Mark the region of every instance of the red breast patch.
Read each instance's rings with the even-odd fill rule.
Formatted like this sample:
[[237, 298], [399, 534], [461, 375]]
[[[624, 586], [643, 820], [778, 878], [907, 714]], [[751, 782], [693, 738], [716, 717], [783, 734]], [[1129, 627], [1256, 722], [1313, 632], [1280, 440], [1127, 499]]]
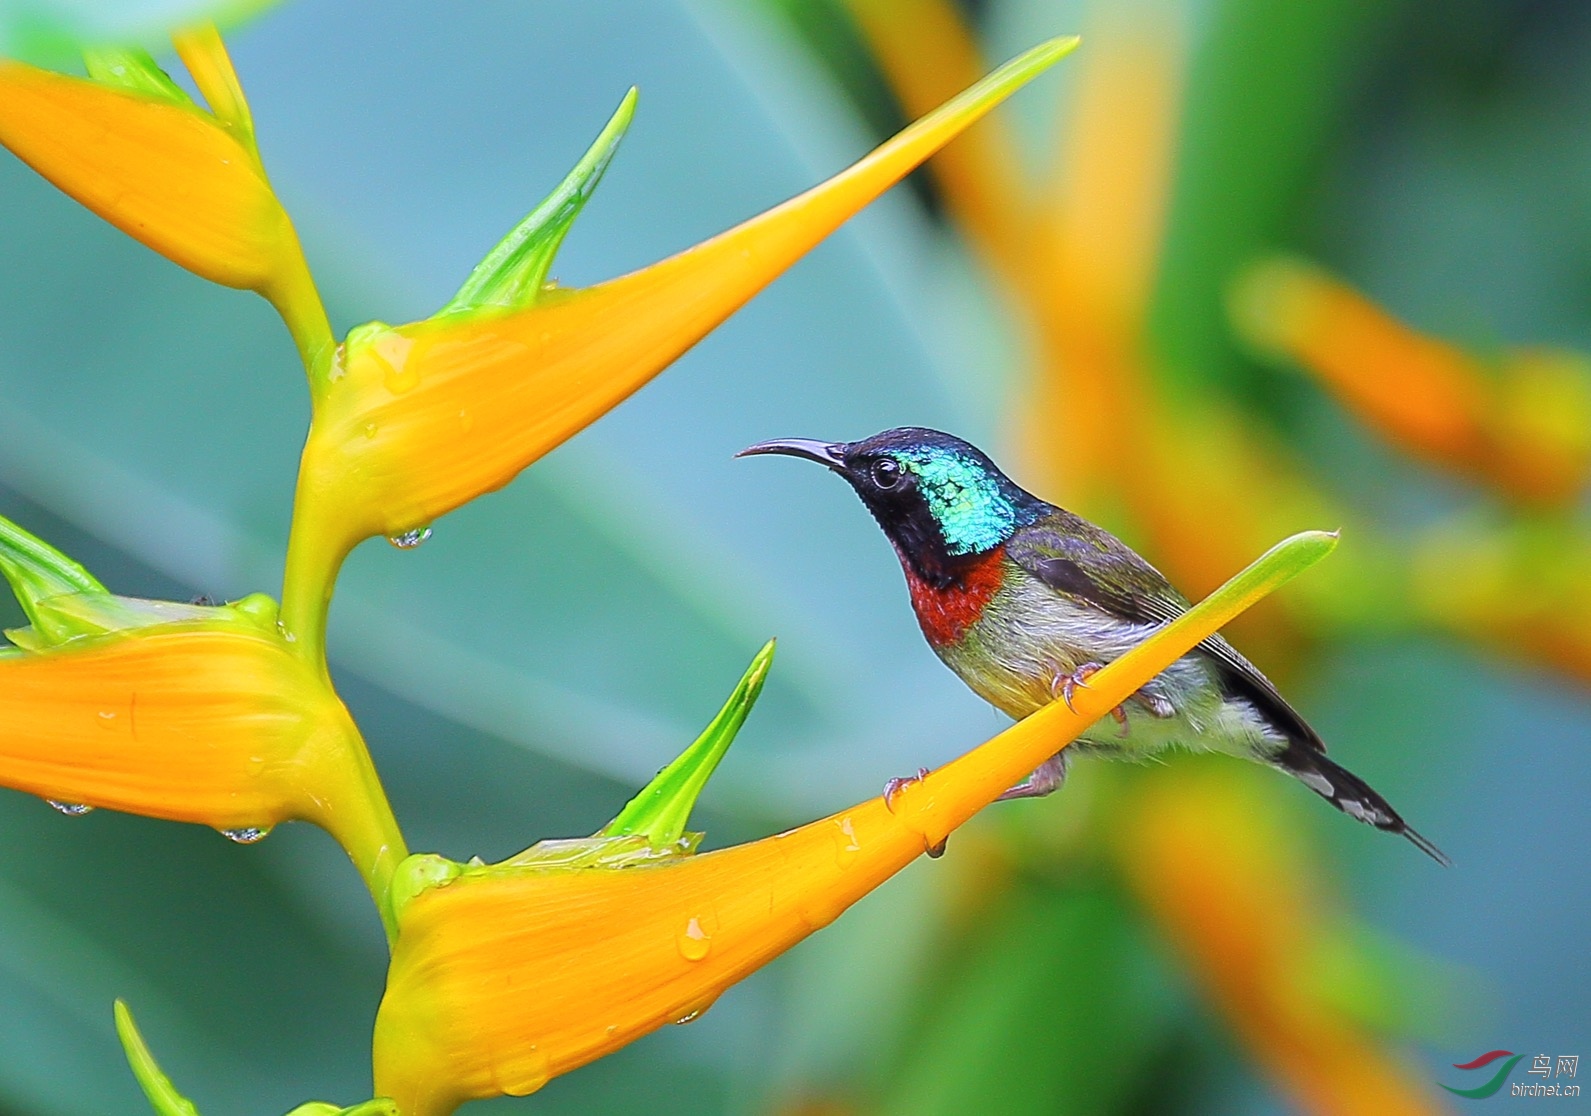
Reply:
[[922, 631], [931, 645], [938, 647], [957, 643], [969, 627], [976, 622], [1003, 582], [1004, 547], [1001, 546], [981, 556], [963, 569], [958, 578], [945, 588], [938, 588], [917, 577], [908, 564], [903, 563], [912, 603]]

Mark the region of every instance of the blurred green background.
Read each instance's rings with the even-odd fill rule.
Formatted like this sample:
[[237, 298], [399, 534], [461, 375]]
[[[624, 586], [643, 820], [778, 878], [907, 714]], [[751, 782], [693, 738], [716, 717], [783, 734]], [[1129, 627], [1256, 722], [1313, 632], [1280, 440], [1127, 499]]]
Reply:
[[[498, 859], [541, 838], [593, 832], [709, 718], [764, 638], [780, 637], [779, 657], [761, 703], [702, 803], [709, 846], [759, 836], [877, 793], [885, 779], [953, 756], [1003, 727], [922, 645], [893, 559], [851, 496], [816, 471], [730, 459], [736, 448], [774, 435], [853, 439], [896, 424], [948, 427], [1004, 456], [1024, 347], [998, 294], [948, 225], [933, 182], [919, 177], [856, 219], [634, 399], [503, 490], [448, 516], [415, 552], [366, 543], [346, 566], [331, 617], [333, 670], [371, 745], [413, 849]], [[1231, 397], [1269, 425], [1338, 501], [1390, 530], [1436, 520], [1475, 495], [1368, 435], [1304, 378], [1278, 376], [1240, 354], [1220, 302], [1233, 270], [1264, 248], [1311, 254], [1417, 326], [1475, 346], [1545, 342], [1591, 352], [1591, 8], [1575, 0], [1169, 0], [1160, 7], [1187, 26], [1187, 83], [1154, 323], [1188, 389]], [[822, 0], [478, 0], [470, 4], [296, 0], [258, 15], [229, 34], [273, 180], [294, 216], [339, 333], [364, 320], [408, 321], [438, 308], [485, 250], [563, 175], [631, 83], [642, 89], [636, 124], [554, 268], [568, 285], [602, 280], [688, 246], [834, 172], [904, 120], [842, 6]], [[504, 1113], [1082, 1112], [1265, 1113], [1288, 1108], [1111, 873], [1058, 861], [1070, 800], [1082, 805], [1097, 774], [1087, 762], [1061, 797], [993, 812], [968, 848], [1007, 847], [997, 900], [972, 905], [955, 859], [918, 863], [816, 938], [727, 994], [698, 1023], [661, 1032], [526, 1099], [479, 1106]], [[161, 1062], [206, 1115], [279, 1113], [311, 1097], [351, 1103], [369, 1093], [368, 1044], [386, 953], [362, 886], [328, 837], [294, 825], [247, 849], [199, 829], [104, 813], [67, 820], [29, 797], [0, 791], [0, 1114], [138, 1112], [142, 1105], [111, 1028], [111, 998], [128, 998]], [[1377, 1029], [1423, 1085], [1483, 1051], [1591, 1053], [1590, 698], [1581, 683], [1432, 636], [1336, 638], [1313, 649], [1289, 691], [1339, 755], [1453, 856], [1451, 872], [1334, 815], [1281, 778], [1267, 783], [1363, 935]], [[117, 593], [180, 598], [277, 590], [308, 399], [288, 336], [263, 300], [206, 285], [91, 217], [7, 154], [0, 167], [0, 511], [80, 559]], [[55, 63], [63, 34], [138, 37], [198, 5], [0, 0], [0, 51]], [[1088, 22], [1082, 0], [984, 0], [964, 5], [992, 59]], [[1035, 152], [1067, 94], [1068, 61], [1008, 110]]]

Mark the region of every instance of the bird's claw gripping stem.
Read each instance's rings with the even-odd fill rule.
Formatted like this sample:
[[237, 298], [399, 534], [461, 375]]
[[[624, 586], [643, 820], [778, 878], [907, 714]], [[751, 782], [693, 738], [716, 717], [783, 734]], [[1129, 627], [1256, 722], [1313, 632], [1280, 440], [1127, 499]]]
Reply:
[[893, 814], [896, 799], [904, 788], [920, 781], [929, 774], [929, 769], [920, 766], [916, 775], [904, 777], [892, 777], [886, 782], [883, 794], [886, 806]]
[[[883, 795], [886, 806], [893, 814], [896, 800], [901, 792], [908, 786], [919, 782], [930, 773], [928, 768], [920, 767], [916, 775], [904, 777], [892, 777], [886, 782]], [[924, 848], [930, 858], [936, 859], [944, 855], [948, 837]]]

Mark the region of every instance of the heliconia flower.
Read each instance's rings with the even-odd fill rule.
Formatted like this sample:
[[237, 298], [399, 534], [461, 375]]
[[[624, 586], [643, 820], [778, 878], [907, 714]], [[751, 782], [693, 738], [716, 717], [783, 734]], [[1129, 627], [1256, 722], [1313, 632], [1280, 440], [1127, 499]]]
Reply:
[[1414, 455], [1477, 478], [1524, 502], [1560, 504], [1573, 500], [1591, 479], [1591, 361], [1577, 354], [1541, 349], [1514, 350], [1495, 362], [1478, 358], [1451, 344], [1412, 330], [1355, 290], [1315, 266], [1293, 259], [1271, 259], [1253, 265], [1233, 288], [1231, 302], [1234, 325], [1253, 345], [1296, 362], [1314, 374], [1362, 421]]
[[[376, 1092], [394, 1099], [406, 1116], [440, 1116], [469, 1099], [528, 1092], [669, 1022], [687, 1022], [705, 1010], [722, 991], [833, 919], [924, 851], [939, 852], [952, 831], [1155, 675], [1265, 593], [1329, 552], [1336, 537], [1316, 532], [1282, 543], [1204, 602], [1098, 673], [1073, 703], [1055, 702], [945, 767], [895, 784], [887, 795], [774, 837], [700, 855], [614, 857], [604, 866], [568, 869], [570, 843], [540, 846], [500, 865], [459, 865], [431, 856], [413, 857], [400, 868], [393, 890], [399, 932], [373, 1038]], [[615, 837], [580, 844], [590, 858]]]
[[203, 278], [231, 287], [256, 290], [274, 303], [288, 324], [307, 362], [323, 362], [331, 356], [331, 333], [292, 224], [265, 177], [246, 101], [218, 33], [207, 25], [174, 37], [177, 49], [210, 107], [201, 109], [140, 49], [97, 49], [84, 52], [89, 78], [59, 74], [14, 61], [0, 61], [0, 142], [65, 193], [139, 241]]
[[229, 605], [184, 604], [113, 596], [72, 560], [0, 517], [0, 566], [33, 623], [8, 634], [17, 647], [0, 653], [0, 784], [39, 796], [70, 815], [98, 807], [211, 826], [240, 843], [256, 842], [282, 821], [302, 819], [324, 827], [343, 845], [379, 900], [384, 900], [387, 877], [406, 852], [358, 730], [317, 666], [294, 650], [277, 623], [275, 602], [258, 594]]
[[1127, 873], [1138, 894], [1244, 1044], [1302, 1110], [1327, 1116], [1343, 1113], [1383, 1113], [1389, 1116], [1414, 1116], [1441, 1111], [1428, 1086], [1382, 1049], [1383, 1043], [1367, 1031], [1334, 993], [1313, 978], [1332, 943], [1322, 914], [1282, 826], [1267, 813], [1267, 798], [1248, 792], [1250, 772], [1225, 767], [1180, 768], [1173, 776], [1148, 780], [1115, 828]]
[[[119, 998], [114, 1005], [115, 1025], [131, 1069], [157, 1116], [200, 1116], [194, 1104], [180, 1093], [159, 1066], [137, 1027], [130, 1010]], [[309, 1102], [294, 1108], [287, 1116], [400, 1116], [397, 1106], [387, 1098], [376, 1098], [347, 1108], [324, 1102]]]
[[1487, 644], [1505, 655], [1539, 662], [1591, 683], [1591, 529], [1567, 517], [1541, 516], [1504, 523], [1489, 517], [1467, 516], [1429, 530], [1416, 549], [1412, 573], [1413, 602], [1425, 624]]
[[[397, 328], [374, 322], [351, 332], [317, 400], [298, 482], [300, 515], [289, 547], [284, 620], [296, 634], [314, 640], [321, 628], [330, 580], [349, 549], [365, 537], [404, 537], [471, 499], [498, 487], [636, 391], [851, 216], [1015, 90], [1073, 49], [1076, 39], [1057, 39], [1026, 52], [824, 183], [704, 243], [630, 275], [578, 291], [541, 287], [545, 256], [501, 245], [442, 314]], [[583, 165], [593, 174], [600, 169], [624, 122], [611, 124]], [[495, 260], [525, 271], [510, 283], [490, 279]], [[581, 182], [567, 183], [559, 190], [578, 197]], [[500, 287], [500, 297], [481, 297]]]

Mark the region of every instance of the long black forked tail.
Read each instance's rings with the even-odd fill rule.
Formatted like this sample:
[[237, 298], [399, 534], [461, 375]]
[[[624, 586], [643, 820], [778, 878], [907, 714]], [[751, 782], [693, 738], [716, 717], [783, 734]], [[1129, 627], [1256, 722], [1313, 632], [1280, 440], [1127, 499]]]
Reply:
[[1439, 848], [1407, 824], [1389, 803], [1357, 776], [1328, 758], [1325, 754], [1297, 741], [1292, 741], [1281, 752], [1269, 757], [1271, 763], [1299, 780], [1345, 814], [1380, 829], [1402, 835], [1418, 848], [1444, 867], [1450, 867], [1452, 862]]

